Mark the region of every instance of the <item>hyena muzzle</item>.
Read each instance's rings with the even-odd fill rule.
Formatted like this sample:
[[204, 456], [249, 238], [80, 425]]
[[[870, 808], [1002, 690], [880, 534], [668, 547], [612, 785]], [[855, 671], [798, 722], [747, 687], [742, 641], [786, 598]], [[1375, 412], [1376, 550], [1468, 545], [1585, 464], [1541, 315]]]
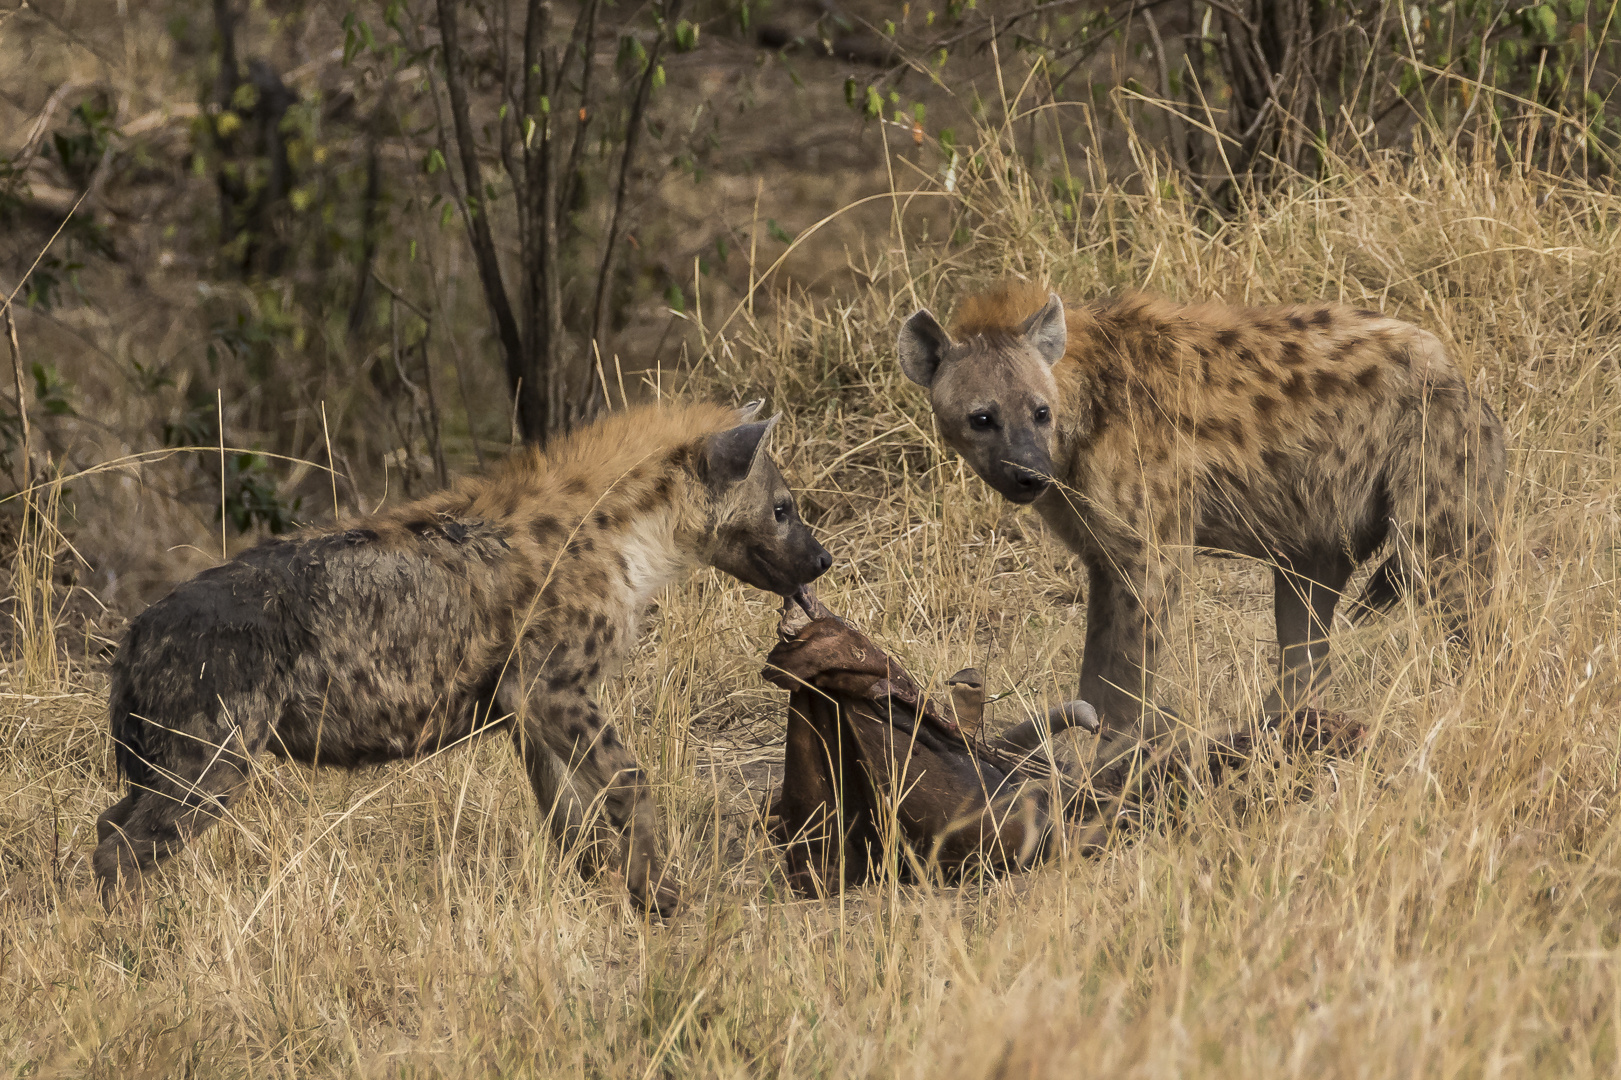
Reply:
[[100, 817], [93, 866], [108, 899], [216, 821], [248, 782], [253, 758], [265, 751], [300, 762], [355, 767], [431, 753], [491, 728], [509, 728], [553, 833], [581, 855], [582, 869], [591, 873], [618, 851], [630, 891], [645, 908], [668, 915], [680, 901], [657, 853], [658, 816], [647, 778], [590, 691], [624, 655], [654, 592], [694, 567], [711, 565], [757, 587], [787, 595], [825, 572], [832, 559], [810, 533], [765, 445], [771, 422], [749, 423], [755, 408], [647, 407], [610, 416], [542, 453], [524, 452], [496, 475], [363, 520], [271, 540], [180, 585], [134, 620], [112, 667], [110, 706], [112, 736], [129, 794]]

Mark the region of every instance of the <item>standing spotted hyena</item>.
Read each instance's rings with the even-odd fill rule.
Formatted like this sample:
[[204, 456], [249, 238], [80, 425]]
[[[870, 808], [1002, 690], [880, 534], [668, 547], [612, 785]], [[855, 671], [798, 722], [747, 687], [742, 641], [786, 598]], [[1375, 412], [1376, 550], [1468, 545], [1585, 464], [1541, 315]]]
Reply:
[[94, 868], [107, 894], [179, 849], [216, 820], [248, 779], [251, 760], [264, 750], [299, 761], [352, 767], [427, 754], [494, 726], [510, 727], [543, 812], [565, 844], [581, 842], [588, 873], [622, 840], [625, 877], [636, 900], [661, 914], [675, 910], [679, 897], [657, 859], [657, 809], [638, 763], [592, 698], [592, 688], [622, 660], [654, 592], [705, 563], [763, 589], [786, 595], [825, 572], [832, 560], [802, 521], [765, 444], [771, 422], [751, 422], [757, 403], [740, 411], [708, 405], [639, 408], [611, 416], [539, 452], [523, 452], [494, 475], [366, 519], [269, 541], [182, 584], [135, 619], [113, 665], [110, 704], [112, 738], [130, 793], [100, 817]]
[[1354, 568], [1391, 539], [1395, 549], [1376, 571], [1362, 600], [1367, 608], [1385, 608], [1409, 587], [1440, 603], [1453, 633], [1487, 600], [1493, 568], [1493, 527], [1504, 484], [1504, 439], [1499, 418], [1467, 386], [1433, 334], [1375, 312], [1334, 305], [1258, 308], [1181, 304], [1136, 295], [1066, 309], [1058, 296], [1032, 286], [1009, 285], [966, 300], [949, 335], [926, 310], [914, 314], [899, 332], [899, 361], [908, 377], [928, 389], [942, 435], [990, 485], [1012, 502], [1031, 505], [1087, 566], [1089, 608], [1079, 695], [1095, 706], [1115, 746], [1165, 733], [1167, 715], [1150, 704], [1155, 659], [1189, 554], [1196, 548], [1265, 560], [1274, 570], [1274, 603], [1281, 674], [1265, 708], [1273, 716], [1305, 706], [1328, 674], [1327, 638], [1335, 605]]

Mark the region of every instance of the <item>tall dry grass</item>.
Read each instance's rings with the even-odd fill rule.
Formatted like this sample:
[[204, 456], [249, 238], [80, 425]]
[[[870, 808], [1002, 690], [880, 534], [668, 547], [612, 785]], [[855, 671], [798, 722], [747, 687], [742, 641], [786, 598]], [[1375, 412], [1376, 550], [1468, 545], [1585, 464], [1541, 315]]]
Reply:
[[[616, 883], [580, 883], [541, 831], [523, 774], [501, 738], [400, 766], [345, 775], [267, 764], [231, 819], [153, 879], [144, 905], [101, 911], [85, 863], [95, 814], [113, 800], [99, 677], [76, 669], [43, 688], [25, 654], [12, 665], [0, 712], [0, 1056], [13, 1076], [1320, 1076], [1612, 1075], [1621, 1067], [1621, 839], [1614, 819], [1621, 757], [1617, 611], [1621, 196], [1435, 151], [1371, 163], [1261, 200], [1227, 223], [1206, 222], [1153, 176], [1121, 186], [1094, 176], [1072, 222], [992, 143], [954, 179], [964, 244], [932, 250], [899, 233], [860, 259], [860, 285], [833, 302], [790, 304], [774, 319], [705, 328], [714, 363], [695, 391], [764, 387], [787, 412], [779, 450], [838, 562], [822, 594], [926, 676], [977, 663], [995, 688], [1031, 702], [1072, 689], [1083, 631], [1076, 567], [1032, 518], [1001, 505], [938, 445], [921, 399], [891, 359], [896, 321], [920, 302], [942, 309], [973, 283], [1009, 270], [1047, 277], [1080, 295], [1126, 286], [1251, 302], [1330, 298], [1384, 308], [1436, 330], [1505, 418], [1513, 444], [1499, 607], [1472, 659], [1443, 648], [1419, 611], [1340, 630], [1335, 703], [1371, 730], [1369, 752], [1307, 776], [1263, 772], [1189, 802], [1176, 829], [1151, 830], [1093, 860], [1065, 854], [1033, 874], [956, 890], [878, 884], [827, 904], [784, 895], [758, 825], [758, 778], [778, 753], [784, 699], [757, 678], [775, 614], [766, 597], [707, 576], [668, 592], [609, 706], [654, 773], [692, 910], [666, 927], [634, 919]], [[1199, 723], [1243, 713], [1261, 699], [1271, 658], [1266, 577], [1258, 567], [1201, 562], [1164, 692]]]

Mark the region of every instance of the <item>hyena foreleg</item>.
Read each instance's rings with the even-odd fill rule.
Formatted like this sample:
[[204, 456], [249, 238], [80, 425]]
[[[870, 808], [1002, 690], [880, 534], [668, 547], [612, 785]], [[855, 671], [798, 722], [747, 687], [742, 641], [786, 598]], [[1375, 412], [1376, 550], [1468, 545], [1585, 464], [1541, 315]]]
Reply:
[[1088, 618], [1078, 697], [1094, 705], [1104, 730], [1093, 778], [1100, 787], [1119, 787], [1141, 750], [1154, 748], [1174, 733], [1174, 714], [1153, 704], [1153, 679], [1164, 634], [1180, 593], [1180, 576], [1172, 560], [1147, 552], [1114, 558], [1104, 553], [1088, 553]]
[[[582, 685], [555, 687], [543, 679], [528, 695], [514, 733], [542, 813], [550, 815], [552, 831], [566, 844], [584, 843], [582, 872], [590, 874], [604, 862], [603, 849], [616, 838], [620, 841], [627, 888], [645, 909], [667, 917], [679, 908], [679, 892], [674, 880], [668, 880], [657, 852], [659, 816], [645, 772]], [[606, 819], [611, 831], [592, 823], [596, 812]]]
[[582, 790], [568, 764], [553, 751], [540, 734], [531, 734], [531, 725], [519, 723], [513, 727], [514, 741], [527, 773], [541, 812], [553, 836], [564, 851], [573, 852], [581, 876], [592, 878], [609, 865], [618, 846], [618, 836], [599, 813], [594, 813], [590, 794]]
[[1263, 712], [1274, 719], [1291, 714], [1310, 705], [1313, 695], [1321, 691], [1330, 677], [1329, 636], [1335, 607], [1352, 572], [1353, 564], [1345, 552], [1331, 551], [1310, 558], [1281, 561], [1274, 569], [1274, 607], [1280, 666], [1278, 684], [1269, 692]]

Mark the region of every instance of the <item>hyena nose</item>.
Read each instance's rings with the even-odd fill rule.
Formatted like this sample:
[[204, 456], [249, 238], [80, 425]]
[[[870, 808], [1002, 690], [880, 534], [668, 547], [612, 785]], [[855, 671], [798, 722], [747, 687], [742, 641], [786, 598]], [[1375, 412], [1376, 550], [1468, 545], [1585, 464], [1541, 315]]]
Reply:
[[822, 549], [815, 561], [816, 567], [816, 576], [820, 576], [830, 568], [833, 560], [831, 555], [826, 549]]
[[1014, 481], [1018, 488], [1023, 491], [1038, 491], [1045, 488], [1048, 484], [1047, 478], [1034, 471], [1024, 467], [1020, 467], [1015, 470]]

